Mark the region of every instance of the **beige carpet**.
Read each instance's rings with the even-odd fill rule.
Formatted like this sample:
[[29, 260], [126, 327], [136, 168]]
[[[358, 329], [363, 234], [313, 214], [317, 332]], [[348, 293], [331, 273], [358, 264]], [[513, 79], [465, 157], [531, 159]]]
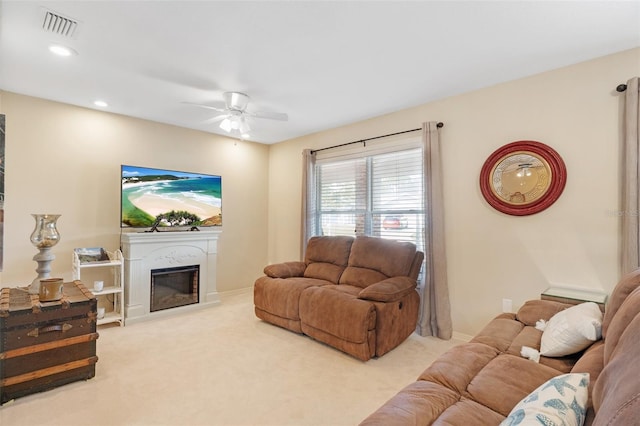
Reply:
[[253, 314], [252, 291], [221, 295], [222, 303], [218, 306], [155, 320], [118, 327], [99, 327], [100, 337], [97, 342], [98, 361], [95, 378], [15, 400], [0, 407], [1, 426], [65, 425], [356, 425], [403, 387], [414, 380], [437, 356], [460, 341], [445, 341], [413, 335], [397, 348], [384, 356], [364, 363], [323, 344], [258, 320]]

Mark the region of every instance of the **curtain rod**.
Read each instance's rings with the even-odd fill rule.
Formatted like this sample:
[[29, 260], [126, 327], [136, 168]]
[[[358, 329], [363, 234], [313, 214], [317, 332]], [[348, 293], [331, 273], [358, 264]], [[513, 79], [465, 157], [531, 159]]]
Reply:
[[616, 87], [616, 91], [621, 93], [622, 92], [626, 91], [627, 87], [627, 85], [625, 84], [621, 84]]
[[[335, 148], [346, 146], [359, 143], [363, 143], [366, 147], [366, 142], [369, 141], [378, 139], [397, 135], [407, 133], [418, 131], [422, 130], [422, 128], [417, 128], [415, 129], [407, 130], [389, 134], [368, 138], [341, 144], [328, 147], [322, 148], [315, 150], [311, 150], [311, 154], [322, 151]], [[438, 128], [441, 128], [445, 125], [441, 122], [438, 122], [437, 125]]]

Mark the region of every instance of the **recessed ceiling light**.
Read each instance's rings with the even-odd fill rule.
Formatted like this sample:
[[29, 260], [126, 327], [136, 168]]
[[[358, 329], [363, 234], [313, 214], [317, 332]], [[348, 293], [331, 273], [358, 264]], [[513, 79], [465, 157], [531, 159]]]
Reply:
[[59, 56], [68, 57], [68, 56], [77, 55], [77, 52], [71, 48], [70, 48], [66, 46], [55, 44], [53, 44], [49, 46], [50, 53], [51, 52]]
[[104, 101], [100, 100], [96, 100], [95, 102], [94, 100], [94, 105], [103, 108], [108, 106], [108, 104]]

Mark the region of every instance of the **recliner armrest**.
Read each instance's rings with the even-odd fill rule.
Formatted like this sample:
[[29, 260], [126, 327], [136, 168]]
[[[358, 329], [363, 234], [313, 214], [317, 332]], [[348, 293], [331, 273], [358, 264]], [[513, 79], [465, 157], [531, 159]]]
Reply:
[[263, 272], [268, 276], [274, 278], [279, 278], [302, 277], [307, 266], [304, 262], [298, 261], [290, 261], [292, 262], [287, 262], [269, 265], [264, 268]]
[[412, 291], [415, 291], [416, 281], [406, 276], [399, 276], [397, 277], [393, 277], [368, 286], [359, 292], [358, 298], [367, 300], [383, 302], [393, 302], [401, 299]]

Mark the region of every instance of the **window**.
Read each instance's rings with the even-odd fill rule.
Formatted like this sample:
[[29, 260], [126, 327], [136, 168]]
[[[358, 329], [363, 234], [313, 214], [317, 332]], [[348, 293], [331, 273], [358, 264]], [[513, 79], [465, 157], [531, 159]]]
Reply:
[[424, 250], [423, 238], [424, 222], [423, 169], [422, 148], [406, 148], [400, 150], [320, 159], [316, 160], [315, 171], [315, 216], [312, 221], [315, 235], [368, 235], [396, 240], [413, 242], [420, 250]]

